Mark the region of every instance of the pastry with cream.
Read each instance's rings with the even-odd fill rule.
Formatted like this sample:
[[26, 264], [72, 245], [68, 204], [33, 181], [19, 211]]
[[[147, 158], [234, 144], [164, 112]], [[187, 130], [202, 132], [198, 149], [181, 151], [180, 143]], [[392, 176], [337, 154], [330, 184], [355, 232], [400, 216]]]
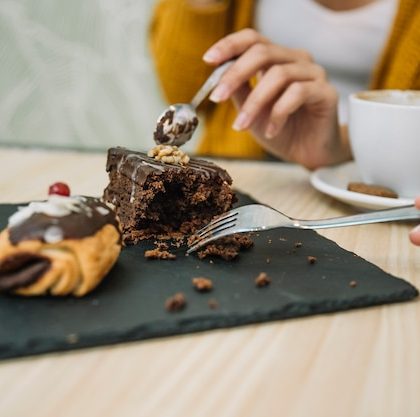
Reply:
[[121, 236], [119, 222], [113, 209], [108, 205], [96, 198], [80, 196], [70, 196], [66, 192], [59, 194], [51, 194], [46, 201], [36, 201], [18, 209], [9, 219], [8, 225], [0, 234], [0, 291], [26, 296], [50, 295], [57, 296], [73, 295], [79, 297], [83, 296], [93, 290], [103, 279], [115, 263], [121, 251]]

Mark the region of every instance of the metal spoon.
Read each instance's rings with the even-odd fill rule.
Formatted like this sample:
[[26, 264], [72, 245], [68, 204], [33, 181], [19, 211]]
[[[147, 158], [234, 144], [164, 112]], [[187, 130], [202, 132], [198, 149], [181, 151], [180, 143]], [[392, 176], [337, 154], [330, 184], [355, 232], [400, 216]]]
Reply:
[[234, 60], [230, 60], [219, 66], [215, 69], [196, 94], [190, 103], [179, 103], [170, 105], [159, 117], [157, 121], [157, 125], [154, 134], [154, 139], [157, 144], [180, 146], [186, 143], [192, 136], [198, 124], [198, 120], [196, 110], [199, 105], [216, 86], [227, 69], [233, 64]]

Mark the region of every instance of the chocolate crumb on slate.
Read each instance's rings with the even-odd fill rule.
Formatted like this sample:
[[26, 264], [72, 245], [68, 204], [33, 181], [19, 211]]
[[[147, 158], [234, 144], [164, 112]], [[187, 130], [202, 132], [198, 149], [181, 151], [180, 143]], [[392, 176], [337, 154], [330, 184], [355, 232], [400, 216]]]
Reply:
[[156, 248], [162, 251], [170, 249], [169, 248], [169, 244], [167, 242], [159, 241], [155, 241]]
[[216, 299], [212, 298], [208, 300], [208, 305], [210, 309], [217, 309], [219, 305], [218, 301]]
[[234, 259], [238, 256], [240, 251], [248, 249], [253, 246], [253, 242], [249, 234], [234, 234], [234, 235], [221, 238], [216, 241], [211, 243], [201, 250], [197, 252], [199, 259], [203, 259], [209, 256], [217, 256], [229, 261]]
[[165, 303], [165, 307], [167, 311], [171, 312], [175, 312], [180, 311], [184, 309], [187, 303], [185, 295], [183, 293], [179, 292], [168, 298]]
[[204, 277], [196, 277], [192, 279], [192, 283], [195, 289], [200, 292], [207, 292], [212, 290], [213, 288], [212, 280]]
[[171, 253], [170, 252], [166, 250], [162, 250], [158, 248], [153, 249], [145, 251], [144, 254], [145, 258], [150, 259], [172, 260], [176, 259], [176, 255]]
[[349, 285], [352, 289], [353, 288], [357, 286], [357, 281], [353, 280], [349, 282]]
[[271, 282], [271, 280], [265, 272], [261, 272], [255, 279], [255, 282], [256, 286], [260, 288], [268, 286]]
[[308, 263], [311, 264], [315, 264], [317, 262], [317, 258], [314, 256], [308, 256], [307, 259]]

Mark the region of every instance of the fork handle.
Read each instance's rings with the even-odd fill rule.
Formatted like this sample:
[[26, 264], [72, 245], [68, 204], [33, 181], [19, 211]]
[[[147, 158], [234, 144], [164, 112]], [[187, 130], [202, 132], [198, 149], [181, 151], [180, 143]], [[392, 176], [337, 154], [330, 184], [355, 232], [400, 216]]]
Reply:
[[216, 68], [205, 82], [198, 91], [192, 100], [190, 104], [196, 109], [199, 105], [213, 89], [218, 83], [223, 75], [227, 70], [236, 60], [233, 59], [225, 62]]
[[340, 227], [375, 223], [395, 221], [420, 219], [420, 210], [413, 205], [399, 207], [381, 210], [354, 215], [318, 220], [293, 220], [293, 224], [298, 227], [308, 229], [316, 229]]

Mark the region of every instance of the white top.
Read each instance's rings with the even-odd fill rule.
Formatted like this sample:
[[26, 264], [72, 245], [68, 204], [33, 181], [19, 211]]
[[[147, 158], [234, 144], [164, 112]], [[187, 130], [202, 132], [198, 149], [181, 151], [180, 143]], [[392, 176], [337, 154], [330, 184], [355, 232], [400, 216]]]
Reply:
[[378, 0], [365, 6], [350, 11], [335, 11], [328, 9], [312, 0], [258, 0], [256, 8], [256, 29], [273, 42], [289, 47], [304, 49], [310, 52], [316, 62], [326, 69], [330, 81], [337, 89], [340, 95], [339, 116], [342, 123], [347, 122], [347, 100], [350, 93], [368, 88], [371, 73], [386, 42], [394, 16], [396, 12], [397, 0]]

